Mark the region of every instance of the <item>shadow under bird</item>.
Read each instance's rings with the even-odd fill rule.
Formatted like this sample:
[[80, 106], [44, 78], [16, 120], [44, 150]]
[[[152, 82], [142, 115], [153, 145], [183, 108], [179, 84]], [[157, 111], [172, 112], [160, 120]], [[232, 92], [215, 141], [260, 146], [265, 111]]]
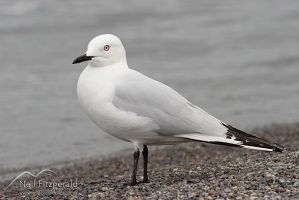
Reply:
[[93, 121], [104, 131], [120, 139], [133, 143], [134, 147], [134, 162], [131, 182], [131, 186], [136, 184], [137, 167], [141, 148], [144, 159], [144, 167], [143, 182], [148, 182], [147, 170], [148, 154], [148, 150], [147, 145], [153, 145], [174, 144], [195, 141], [211, 143], [258, 150], [281, 152], [284, 148], [276, 144], [271, 143], [265, 140], [246, 133], [231, 126], [219, 120], [193, 104], [173, 89], [162, 83], [152, 79], [128, 67], [125, 49], [118, 37], [110, 34], [104, 34], [96, 37], [89, 42], [87, 50], [85, 54], [76, 58], [73, 62], [74, 65], [88, 60], [88, 65], [80, 75], [77, 86], [77, 94], [80, 103], [92, 121]]

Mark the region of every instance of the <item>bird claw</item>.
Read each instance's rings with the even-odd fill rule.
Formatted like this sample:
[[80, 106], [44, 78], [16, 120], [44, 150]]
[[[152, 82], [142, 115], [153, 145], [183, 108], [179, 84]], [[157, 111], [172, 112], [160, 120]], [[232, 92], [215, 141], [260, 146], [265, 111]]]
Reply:
[[149, 181], [147, 177], [142, 179], [144, 180], [141, 182], [145, 183], [149, 183]]
[[136, 181], [131, 181], [130, 186], [134, 186], [138, 184], [137, 183]]

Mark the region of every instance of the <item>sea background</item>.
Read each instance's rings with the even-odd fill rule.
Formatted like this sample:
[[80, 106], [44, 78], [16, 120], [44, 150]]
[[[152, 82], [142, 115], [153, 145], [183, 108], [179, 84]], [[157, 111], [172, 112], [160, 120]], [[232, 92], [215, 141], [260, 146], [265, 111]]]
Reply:
[[282, 1], [276, 0], [271, 1], [259, 0], [245, 1], [221, 0], [155, 1], [119, 0], [106, 1], [54, 0], [16, 0], [12, 1], [0, 0], [0, 161], [0, 172], [35, 165], [45, 165], [57, 162], [64, 162], [89, 158], [98, 158], [131, 148], [130, 144], [117, 140], [98, 129], [88, 118], [79, 105], [76, 95], [76, 85], [78, 77], [86, 64], [72, 65], [73, 59], [83, 54], [90, 39], [100, 34], [112, 33], [120, 37], [126, 47], [129, 66], [174, 88], [192, 102], [218, 118], [239, 128], [249, 130], [257, 126], [262, 126], [274, 123], [290, 123], [299, 121], [299, 1], [286, 0]]

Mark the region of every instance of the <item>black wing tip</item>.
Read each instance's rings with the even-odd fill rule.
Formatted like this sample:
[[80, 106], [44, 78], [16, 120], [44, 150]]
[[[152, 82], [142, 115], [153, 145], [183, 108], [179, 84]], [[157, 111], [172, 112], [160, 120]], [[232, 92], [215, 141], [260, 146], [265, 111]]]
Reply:
[[273, 151], [277, 152], [281, 152], [280, 153], [288, 149], [284, 148], [286, 147], [280, 145], [276, 143], [274, 143], [273, 146]]
[[276, 152], [282, 152], [287, 149], [286, 148], [280, 145], [275, 143], [271, 143], [266, 140], [259, 138], [253, 135], [251, 135], [233, 127], [233, 126], [223, 123], [221, 124], [226, 127], [228, 129], [226, 134], [228, 139], [233, 137], [236, 139], [234, 140], [242, 141], [243, 143], [243, 145], [261, 148], [267, 149]]

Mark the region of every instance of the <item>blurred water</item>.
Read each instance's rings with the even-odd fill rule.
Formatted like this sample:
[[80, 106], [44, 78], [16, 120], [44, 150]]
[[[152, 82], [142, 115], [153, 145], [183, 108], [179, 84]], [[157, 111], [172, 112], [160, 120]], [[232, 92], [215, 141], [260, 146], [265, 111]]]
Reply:
[[46, 0], [8, 1], [0, 0], [0, 90], [1, 94], [0, 121], [0, 169], [17, 168], [34, 164], [48, 164], [53, 162], [105, 155], [131, 146], [112, 138], [103, 133], [90, 122], [79, 106], [76, 96], [76, 81], [84, 65], [71, 65], [72, 60], [83, 53], [89, 40], [98, 34], [113, 33], [120, 37], [127, 49], [128, 62], [134, 68], [173, 87], [193, 102], [217, 117], [240, 128], [249, 128], [274, 122], [288, 122], [299, 121], [299, 1], [274, 1], [208, 1], [157, 1], [102, 1]]

